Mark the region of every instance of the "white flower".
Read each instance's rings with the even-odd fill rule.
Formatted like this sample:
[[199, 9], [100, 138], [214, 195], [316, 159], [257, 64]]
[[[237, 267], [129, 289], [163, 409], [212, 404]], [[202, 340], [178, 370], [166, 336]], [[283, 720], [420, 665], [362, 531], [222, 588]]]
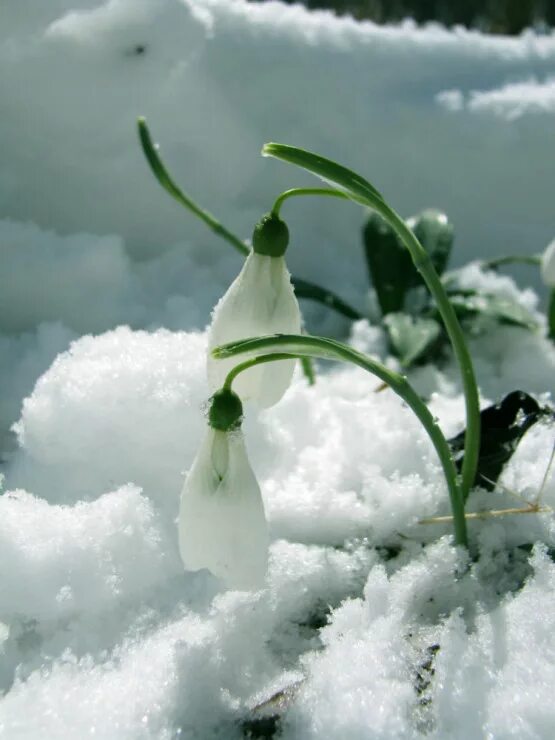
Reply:
[[543, 282], [550, 287], [555, 288], [555, 239], [546, 248], [541, 258], [541, 274]]
[[247, 458], [243, 437], [240, 430], [225, 432], [209, 427], [198, 454], [188, 474], [181, 496], [179, 519], [179, 547], [185, 568], [192, 571], [206, 568], [225, 582], [228, 587], [243, 590], [257, 589], [263, 585], [267, 566], [269, 537], [260, 490]]
[[[240, 273], [214, 310], [208, 343], [209, 352], [217, 346], [241, 339], [271, 334], [299, 334], [301, 327], [299, 306], [290, 281], [290, 276], [283, 257], [270, 257], [253, 251], [248, 256]], [[234, 382], [234, 388], [242, 400], [252, 400], [262, 407], [272, 406], [280, 400], [290, 384], [294, 368], [294, 360], [262, 364], [240, 373]], [[248, 358], [243, 354], [240, 359], [234, 358], [216, 360], [208, 356], [208, 379], [212, 391], [222, 386], [228, 373], [234, 366]]]

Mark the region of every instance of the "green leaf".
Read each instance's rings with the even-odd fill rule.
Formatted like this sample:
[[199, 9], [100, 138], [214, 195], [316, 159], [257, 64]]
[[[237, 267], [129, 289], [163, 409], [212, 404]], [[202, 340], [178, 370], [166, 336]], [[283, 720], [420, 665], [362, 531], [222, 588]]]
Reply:
[[387, 329], [392, 348], [404, 367], [410, 366], [425, 353], [440, 336], [441, 328], [436, 320], [415, 317], [402, 313], [391, 313], [383, 319]]
[[[412, 288], [423, 284], [423, 280], [416, 269], [409, 252], [392, 228], [376, 213], [371, 213], [363, 231], [363, 238], [366, 260], [371, 281], [376, 291], [381, 310], [383, 315], [404, 310], [406, 294]], [[430, 257], [436, 271], [441, 275], [447, 264], [453, 240], [453, 229], [445, 214], [432, 210], [427, 210], [407, 220], [407, 224], [413, 231]]]
[[353, 200], [364, 205], [383, 204], [383, 198], [379, 191], [360, 175], [337, 163], [312, 152], [288, 145], [276, 143], [268, 143], [263, 146], [262, 155], [274, 157], [281, 160], [298, 166], [316, 175], [326, 182], [345, 191], [348, 196]]
[[551, 291], [550, 299], [547, 316], [548, 318], [548, 334], [555, 342], [555, 290]]
[[365, 254], [370, 278], [376, 292], [381, 311], [383, 316], [403, 310], [406, 292], [421, 281], [413, 264], [410, 254], [391, 227], [376, 213], [371, 213], [363, 230], [363, 238]]
[[437, 273], [441, 276], [445, 272], [450, 255], [454, 238], [454, 230], [446, 215], [439, 210], [428, 209], [415, 217], [408, 219], [407, 224], [414, 232], [421, 243], [430, 256], [432, 262]]
[[460, 319], [475, 318], [479, 316], [496, 320], [504, 324], [514, 325], [530, 329], [536, 329], [537, 325], [532, 315], [516, 301], [506, 297], [484, 294], [465, 295], [461, 294], [451, 295], [451, 302], [457, 314]]
[[222, 224], [210, 213], [201, 207], [175, 183], [161, 159], [156, 146], [153, 142], [145, 119], [141, 116], [137, 121], [137, 126], [141, 147], [152, 172], [162, 187], [179, 203], [203, 221], [206, 225], [243, 255], [248, 255], [250, 251], [249, 247], [237, 236]]

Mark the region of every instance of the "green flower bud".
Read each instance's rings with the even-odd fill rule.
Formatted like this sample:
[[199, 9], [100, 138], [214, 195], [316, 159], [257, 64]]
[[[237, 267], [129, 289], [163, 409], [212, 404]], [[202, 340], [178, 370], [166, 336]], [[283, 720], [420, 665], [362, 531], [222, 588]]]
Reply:
[[252, 240], [253, 249], [255, 253], [271, 257], [282, 257], [286, 251], [289, 241], [289, 231], [286, 223], [275, 214], [269, 213], [264, 215], [256, 225], [254, 229]]
[[238, 395], [231, 390], [222, 388], [211, 397], [208, 418], [210, 427], [217, 430], [227, 432], [239, 428], [241, 424], [243, 413], [243, 409], [241, 401]]

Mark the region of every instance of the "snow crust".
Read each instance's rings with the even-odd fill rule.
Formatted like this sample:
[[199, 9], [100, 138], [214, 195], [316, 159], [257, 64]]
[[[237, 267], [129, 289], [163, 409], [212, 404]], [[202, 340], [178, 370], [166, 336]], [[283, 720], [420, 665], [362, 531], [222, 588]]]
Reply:
[[[0, 30], [0, 139], [0, 451], [3, 486], [0, 498], [0, 736], [18, 740], [91, 737], [104, 740], [245, 737], [249, 722], [282, 710], [282, 738], [546, 738], [554, 736], [555, 521], [551, 512], [471, 521], [472, 559], [452, 547], [448, 525], [418, 523], [421, 518], [449, 514], [446, 487], [432, 446], [410, 411], [362, 370], [322, 366], [316, 386], [309, 388], [299, 373], [280, 404], [262, 413], [247, 405], [244, 429], [249, 459], [259, 481], [271, 534], [270, 561], [264, 589], [257, 592], [226, 591], [209, 572], [183, 572], [176, 523], [180, 491], [205, 431], [207, 331], [209, 313], [240, 268], [240, 258], [169, 200], [146, 170], [133, 130], [135, 116], [145, 113], [179, 182], [244, 237], [282, 189], [315, 181], [257, 156], [262, 143], [272, 138], [318, 150], [367, 174], [405, 216], [429, 205], [446, 209], [457, 230], [454, 263], [510, 252], [539, 252], [553, 236], [551, 142], [555, 67], [555, 37], [527, 34], [511, 39], [409, 24], [382, 28], [274, 2], [250, 5], [242, 0], [19, 0], [4, 11]], [[535, 291], [518, 289], [512, 279], [482, 272], [475, 262], [458, 274], [459, 285], [515, 299], [537, 319], [537, 331], [495, 326], [470, 341], [484, 406], [517, 388], [552, 402], [555, 355]], [[361, 213], [352, 205], [306, 202], [285, 205], [293, 238], [287, 261], [293, 273], [331, 287], [365, 313], [372, 313], [360, 248]], [[553, 440], [553, 424], [541, 423], [530, 429], [502, 475], [499, 492], [474, 491], [468, 507], [473, 511], [516, 506], [520, 497], [555, 507], [555, 472], [544, 478]], [[410, 370], [409, 376], [449, 437], [462, 429], [464, 411], [458, 372], [451, 361]], [[381, 329], [364, 319], [352, 326], [349, 342], [394, 367]], [[345, 336], [348, 323], [319, 306], [302, 304], [303, 315], [312, 332]]]

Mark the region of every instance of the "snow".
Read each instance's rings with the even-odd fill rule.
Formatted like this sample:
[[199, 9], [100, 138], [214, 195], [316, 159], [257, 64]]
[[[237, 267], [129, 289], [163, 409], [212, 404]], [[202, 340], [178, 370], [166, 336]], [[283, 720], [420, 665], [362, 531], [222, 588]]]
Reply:
[[[471, 556], [452, 546], [449, 524], [419, 524], [422, 518], [449, 514], [447, 491], [435, 450], [408, 408], [361, 369], [320, 364], [317, 385], [309, 387], [299, 371], [280, 404], [262, 412], [246, 403], [244, 429], [248, 455], [261, 489], [270, 531], [270, 561], [264, 589], [252, 592], [228, 591], [208, 572], [183, 572], [176, 525], [180, 489], [205, 433], [207, 324], [210, 312], [241, 267], [240, 257], [170, 200], [147, 171], [133, 128], [137, 114], [145, 114], [175, 177], [199, 201], [245, 238], [282, 189], [315, 181], [258, 155], [268, 139], [303, 145], [350, 165], [371, 179], [405, 217], [428, 205], [445, 209], [456, 228], [454, 265], [511, 252], [537, 254], [553, 237], [551, 144], [555, 66], [555, 35], [490, 38], [475, 32], [405, 25], [382, 27], [278, 3], [249, 4], [240, 0], [51, 0], [47, 4], [23, 0], [1, 11], [0, 228], [0, 628], [0, 737], [20, 740], [95, 737], [103, 740], [246, 737], [249, 722], [280, 710], [283, 740], [318, 738], [552, 738], [555, 718], [551, 696], [555, 654], [555, 520], [551, 512], [470, 520]], [[512, 298], [533, 314], [538, 330], [496, 325], [470, 340], [484, 407], [518, 388], [552, 404], [555, 350], [547, 338], [539, 271], [526, 267], [513, 278], [484, 272], [475, 261], [458, 273], [459, 286]], [[305, 200], [283, 206], [293, 239], [286, 258], [292, 273], [328, 286], [370, 316], [375, 305], [363, 270], [360, 229], [365, 214], [353, 205]], [[497, 492], [473, 491], [469, 511], [524, 506], [526, 501], [555, 508], [555, 470], [545, 473], [553, 444], [553, 423], [532, 426], [503, 472]], [[458, 369], [450, 361], [411, 369], [408, 374], [447, 436], [457, 434], [465, 421]], [[310, 331], [339, 336], [398, 370], [380, 327], [364, 319], [352, 325], [317, 304], [301, 305]]]
[[[540, 251], [553, 236], [552, 173], [544, 152], [550, 152], [555, 70], [555, 36], [527, 33], [515, 38], [494, 38], [461, 29], [450, 32], [434, 24], [417, 31], [410, 23], [385, 28], [274, 2], [253, 5], [240, 0], [58, 0], [40, 8], [31, 0], [22, 0], [5, 15], [0, 34], [3, 160], [0, 165], [0, 205], [11, 218], [65, 234], [81, 232], [121, 235], [130, 254], [152, 257], [179, 242], [188, 253], [201, 247], [215, 260], [222, 250], [214, 238], [170, 201], [148, 173], [133, 130], [136, 117], [144, 113], [177, 180], [242, 236], [249, 237], [256, 221], [282, 189], [309, 181], [303, 174], [259, 158], [261, 144], [272, 139], [317, 150], [365, 173], [405, 217], [431, 204], [447, 211], [457, 230], [458, 264], [490, 252]], [[295, 247], [292, 270], [309, 277], [314, 269], [308, 245], [317, 242], [323, 256], [322, 280], [363, 291], [363, 278], [352, 255], [358, 255], [362, 214], [351, 205], [303, 202], [288, 206]], [[330, 266], [339, 244], [349, 258]], [[460, 103], [445, 110], [445, 92]]]
[[[263, 493], [272, 536], [271, 561], [265, 589], [256, 593], [224, 592], [209, 573], [184, 574], [178, 553], [175, 521], [182, 478], [195, 456], [205, 426], [203, 405], [208, 393], [204, 365], [205, 334], [159, 330], [149, 333], [121, 327], [97, 337], [81, 337], [50, 366], [25, 402], [17, 429], [19, 445], [6, 468], [6, 492], [0, 499], [0, 621], [9, 627], [1, 679], [6, 695], [0, 705], [0, 726], [8, 738], [85, 736], [94, 726], [97, 737], [174, 737], [178, 727], [188, 737], [240, 737], [239, 723], [260, 696], [302, 681], [284, 721], [284, 737], [345, 737], [416, 737], [422, 725], [442, 738], [469, 715], [468, 704], [477, 700], [476, 681], [484, 682], [480, 716], [469, 718], [464, 727], [499, 727], [498, 736], [507, 738], [506, 712], [521, 717], [529, 737], [546, 737], [554, 718], [545, 699], [544, 681], [550, 681], [552, 640], [543, 623], [549, 611], [543, 604], [554, 597], [552, 560], [538, 550], [532, 561], [518, 547], [538, 540], [555, 546], [552, 514], [471, 523], [471, 534], [482, 558], [467, 573], [447, 537], [433, 543], [447, 526], [417, 524], [421, 517], [447, 512], [447, 496], [436, 454], [415, 419], [389, 391], [375, 393], [377, 382], [358, 369], [338, 369], [321, 376], [313, 389], [299, 375], [279, 406], [261, 413], [247, 406], [246, 444]], [[554, 434], [548, 424], [531, 429], [504, 475], [504, 484], [530, 499], [538, 492]], [[419, 706], [414, 679], [429, 645], [439, 644], [437, 672], [429, 677], [430, 710]], [[519, 672], [524, 648], [537, 676], [537, 689], [514, 708], [514, 686], [533, 680]], [[461, 424], [460, 391], [453, 387], [439, 414], [443, 426]], [[539, 335], [545, 384], [553, 377], [553, 349]], [[507, 645], [499, 658], [490, 620], [508, 625]], [[555, 475], [550, 472], [541, 502], [555, 507]], [[515, 505], [510, 495], [495, 494], [495, 507]], [[462, 693], [453, 703], [449, 687], [460, 680]], [[315, 615], [329, 625], [320, 632], [310, 625]], [[485, 505], [478, 492], [470, 507]], [[479, 648], [494, 662], [480, 662]], [[386, 553], [402, 547], [396, 559]]]

